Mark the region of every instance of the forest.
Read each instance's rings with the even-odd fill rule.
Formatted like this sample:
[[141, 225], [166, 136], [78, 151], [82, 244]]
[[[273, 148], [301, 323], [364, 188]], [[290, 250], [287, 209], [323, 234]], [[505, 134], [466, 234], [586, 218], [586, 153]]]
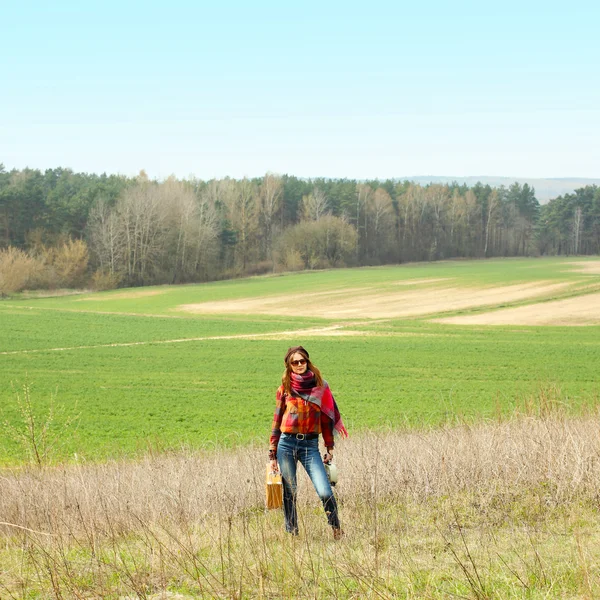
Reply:
[[583, 254], [600, 254], [600, 187], [588, 186], [540, 204], [529, 184], [493, 188], [488, 185], [421, 185], [405, 180], [306, 179], [268, 173], [261, 178], [199, 180], [170, 177], [163, 181], [151, 180], [143, 170], [135, 177], [78, 173], [66, 168], [8, 170], [0, 163], [0, 291], [3, 295], [26, 289], [89, 287], [96, 289], [205, 281], [281, 271], [387, 264], [441, 259]]

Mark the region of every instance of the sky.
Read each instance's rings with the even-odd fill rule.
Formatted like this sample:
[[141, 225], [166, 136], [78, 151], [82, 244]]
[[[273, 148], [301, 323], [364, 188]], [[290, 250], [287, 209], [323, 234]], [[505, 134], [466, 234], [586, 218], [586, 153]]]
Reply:
[[284, 2], [280, 1], [159, 1], [0, 1], [0, 161], [7, 169], [68, 167], [76, 171], [135, 175], [143, 168], [150, 177], [255, 177], [270, 172], [304, 177], [399, 178], [414, 176], [600, 177], [600, 45], [597, 26], [600, 16], [600, 2], [574, 0], [569, 2], [539, 1], [470, 2], [433, 0]]

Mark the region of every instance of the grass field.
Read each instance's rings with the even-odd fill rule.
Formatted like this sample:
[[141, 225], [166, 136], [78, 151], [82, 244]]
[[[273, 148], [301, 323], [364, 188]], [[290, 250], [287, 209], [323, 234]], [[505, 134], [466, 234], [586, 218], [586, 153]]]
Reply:
[[[40, 298], [33, 294], [0, 301], [0, 560], [0, 598], [191, 600], [197, 598], [428, 599], [466, 598], [477, 600], [592, 598], [600, 597], [600, 561], [598, 525], [600, 378], [600, 259], [466, 261], [294, 274], [189, 286], [165, 287]], [[264, 511], [264, 468], [274, 397], [288, 345], [305, 344], [331, 384], [351, 434], [335, 453], [341, 476], [336, 491], [346, 537], [335, 543], [305, 475], [300, 474], [300, 537], [292, 539], [283, 532], [281, 511]], [[31, 448], [50, 451], [39, 465]], [[48, 423], [53, 394], [56, 413]], [[29, 437], [18, 444], [18, 431]]]
[[[474, 419], [508, 413], [543, 386], [558, 385], [571, 408], [599, 400], [600, 316], [592, 308], [587, 326], [473, 325], [438, 323], [434, 319], [499, 313], [509, 307], [534, 305], [551, 314], [554, 300], [589, 299], [600, 289], [599, 259], [515, 259], [485, 261], [464, 261], [280, 275], [198, 285], [151, 288], [46, 298], [22, 297], [0, 301], [0, 420], [19, 426], [21, 419], [15, 391], [28, 381], [34, 406], [40, 418], [47, 414], [51, 393], [66, 415], [78, 415], [55, 458], [83, 457], [93, 459], [144, 454], [150, 449], [267, 443], [276, 387], [283, 367], [282, 357], [289, 344], [304, 343], [329, 380], [350, 430], [376, 427], [429, 427], [458, 418]], [[23, 462], [22, 450], [10, 436], [1, 436], [1, 464]], [[59, 432], [59, 417], [51, 426]]]

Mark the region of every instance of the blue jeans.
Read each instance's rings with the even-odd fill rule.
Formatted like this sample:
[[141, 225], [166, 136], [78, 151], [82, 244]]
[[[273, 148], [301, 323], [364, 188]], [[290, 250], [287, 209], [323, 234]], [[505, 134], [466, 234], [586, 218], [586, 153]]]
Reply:
[[288, 434], [282, 433], [277, 447], [277, 459], [282, 476], [283, 488], [283, 502], [285, 526], [285, 530], [293, 534], [298, 534], [298, 522], [296, 505], [297, 489], [296, 473], [298, 460], [302, 464], [309, 476], [323, 504], [329, 525], [335, 528], [340, 528], [337, 504], [319, 452], [318, 438], [298, 440], [294, 434]]

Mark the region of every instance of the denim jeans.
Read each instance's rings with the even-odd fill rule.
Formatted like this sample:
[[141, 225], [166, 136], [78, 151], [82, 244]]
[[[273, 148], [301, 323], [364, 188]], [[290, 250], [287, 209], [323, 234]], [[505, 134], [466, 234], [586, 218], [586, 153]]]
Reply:
[[298, 440], [294, 434], [288, 434], [282, 433], [277, 447], [277, 459], [282, 476], [283, 488], [283, 502], [285, 526], [286, 531], [294, 534], [298, 534], [298, 522], [296, 505], [297, 489], [297, 482], [296, 473], [299, 460], [307, 472], [323, 504], [329, 525], [335, 528], [340, 528], [337, 504], [319, 452], [318, 438]]

